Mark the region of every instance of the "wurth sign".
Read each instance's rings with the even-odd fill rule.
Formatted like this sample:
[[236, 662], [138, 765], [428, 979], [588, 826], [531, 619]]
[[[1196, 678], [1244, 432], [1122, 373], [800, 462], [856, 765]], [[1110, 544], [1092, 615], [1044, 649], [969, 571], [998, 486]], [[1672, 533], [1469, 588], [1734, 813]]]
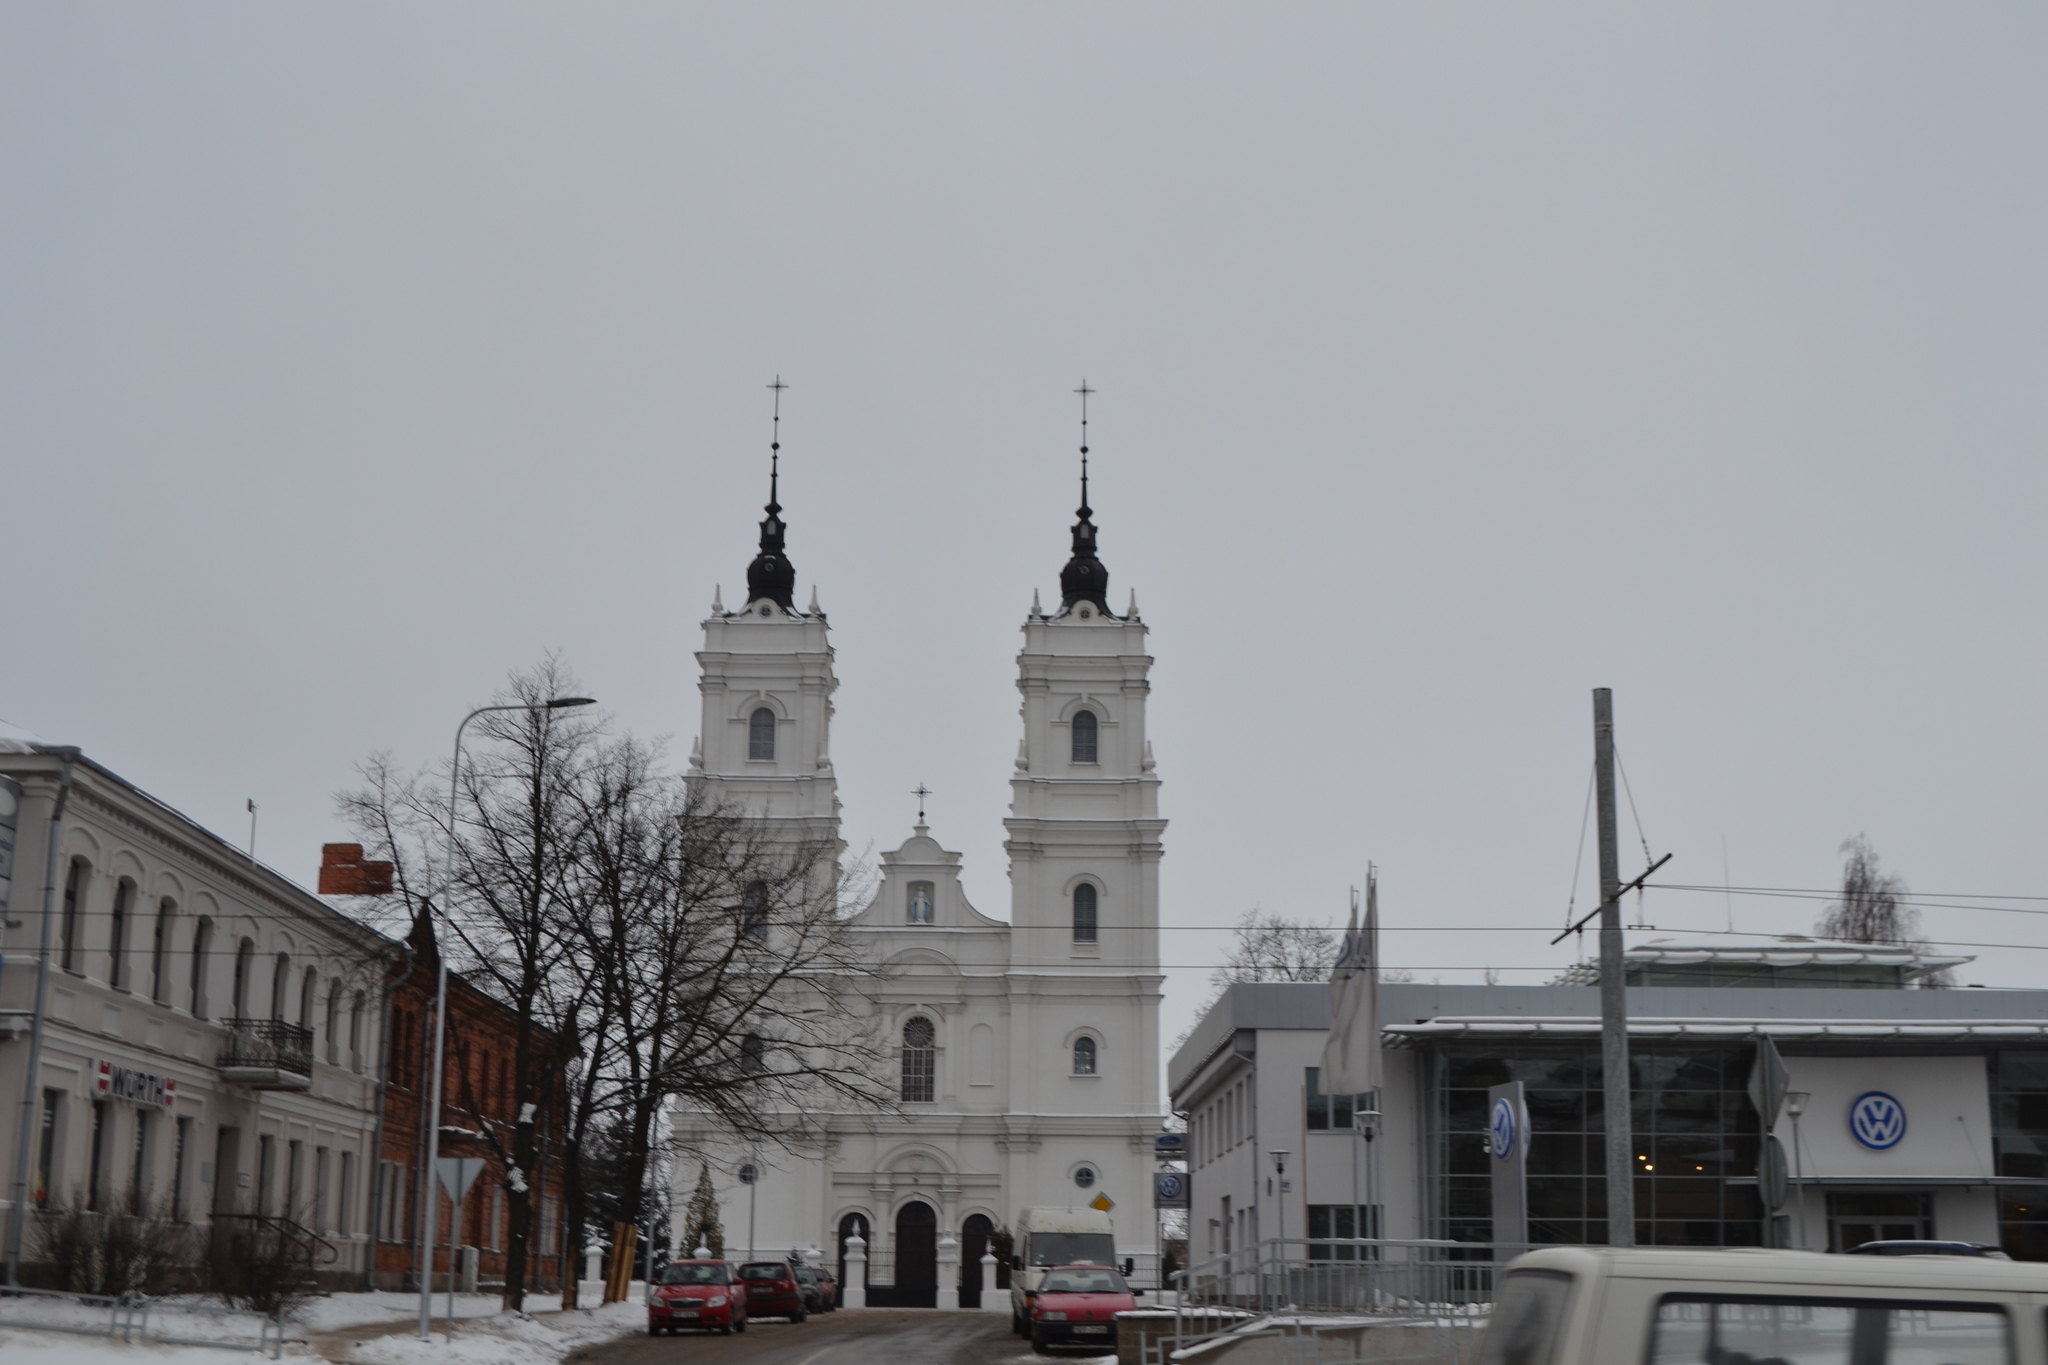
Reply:
[[105, 1059], [97, 1063], [95, 1089], [99, 1096], [158, 1106], [168, 1109], [175, 1105], [175, 1080], [116, 1065]]

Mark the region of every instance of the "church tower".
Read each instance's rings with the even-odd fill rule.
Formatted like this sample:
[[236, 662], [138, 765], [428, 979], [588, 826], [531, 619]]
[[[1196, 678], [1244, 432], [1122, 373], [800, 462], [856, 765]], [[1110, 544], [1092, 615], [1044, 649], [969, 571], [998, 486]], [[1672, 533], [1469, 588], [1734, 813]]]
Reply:
[[740, 611], [726, 611], [719, 593], [704, 624], [704, 648], [696, 655], [700, 666], [701, 726], [687, 777], [694, 790], [711, 783], [717, 795], [786, 834], [786, 843], [820, 848], [828, 865], [836, 866], [842, 846], [839, 836], [840, 808], [829, 748], [829, 727], [836, 681], [826, 619], [813, 594], [807, 610], [794, 608], [795, 571], [786, 554], [786, 529], [779, 502], [779, 398], [782, 387], [778, 378], [771, 456], [771, 493], [760, 528], [759, 551], [747, 570], [747, 599]]
[[[1158, 787], [1145, 721], [1151, 659], [1133, 593], [1125, 615], [1112, 613], [1088, 497], [1085, 407], [1081, 499], [1057, 609], [1046, 613], [1034, 599], [1018, 660], [1023, 734], [1015, 764], [1006, 849], [1010, 858], [1013, 1043], [1022, 1050], [1072, 1052], [1068, 1020], [1095, 1020], [1096, 1069], [1107, 1084], [1081, 1096], [1063, 1075], [1047, 1094], [1012, 1096], [1023, 1110], [1152, 1116], [1157, 1117], [1157, 1016], [1161, 985], [1158, 943], [1158, 868], [1166, 822], [1158, 816]], [[1043, 1077], [1041, 1059], [1015, 1056], [1013, 1077]]]

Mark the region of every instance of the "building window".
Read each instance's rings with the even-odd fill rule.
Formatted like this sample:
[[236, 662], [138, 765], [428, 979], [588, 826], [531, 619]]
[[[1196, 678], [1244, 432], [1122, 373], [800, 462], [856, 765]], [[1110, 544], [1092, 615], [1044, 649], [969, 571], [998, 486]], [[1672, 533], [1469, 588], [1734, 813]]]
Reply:
[[331, 981], [328, 996], [325, 1022], [326, 1060], [331, 1065], [339, 1065], [339, 1029], [343, 990], [342, 983], [338, 977]]
[[86, 1193], [87, 1209], [96, 1212], [104, 1211], [106, 1207], [104, 1184], [105, 1180], [104, 1163], [106, 1142], [108, 1134], [109, 1101], [95, 1099], [92, 1103], [92, 1113], [89, 1155], [89, 1173]]
[[[1376, 1239], [1380, 1237], [1380, 1205], [1322, 1205], [1307, 1205], [1307, 1235], [1311, 1238], [1327, 1237], [1337, 1239]], [[1312, 1243], [1308, 1250], [1308, 1259], [1315, 1261], [1346, 1261], [1377, 1258], [1375, 1249]]]
[[907, 919], [910, 924], [930, 924], [934, 922], [933, 884], [926, 882], [917, 882], [910, 885], [908, 894]]
[[777, 718], [771, 708], [761, 707], [752, 712], [749, 723], [749, 760], [772, 761], [776, 756], [776, 738]]
[[1310, 1131], [1345, 1130], [1353, 1128], [1353, 1115], [1356, 1108], [1372, 1109], [1372, 1104], [1357, 1106], [1352, 1095], [1325, 1095], [1319, 1085], [1320, 1067], [1310, 1067], [1304, 1069], [1304, 1087], [1306, 1099], [1305, 1127]]
[[1074, 1182], [1079, 1188], [1085, 1190], [1091, 1188], [1096, 1184], [1097, 1174], [1092, 1167], [1085, 1165], [1076, 1169], [1073, 1176]]
[[137, 1108], [136, 1113], [135, 1138], [131, 1155], [131, 1168], [126, 1199], [127, 1211], [131, 1214], [142, 1214], [146, 1200], [149, 1166], [149, 1144], [150, 1114], [147, 1109]]
[[302, 982], [299, 1017], [299, 1025], [310, 1033], [314, 1024], [314, 1015], [318, 981], [316, 967], [308, 966], [304, 972]]
[[1093, 1038], [1083, 1037], [1074, 1042], [1072, 1053], [1072, 1074], [1079, 1076], [1092, 1076], [1096, 1074], [1097, 1062], [1097, 1046]]
[[1078, 944], [1095, 944], [1098, 940], [1098, 892], [1093, 884], [1083, 883], [1074, 888], [1072, 895], [1072, 931], [1073, 941]]
[[235, 960], [231, 1008], [231, 1016], [235, 1018], [246, 1018], [249, 977], [252, 964], [254, 946], [252, 940], [245, 937], [238, 944]]
[[212, 929], [211, 921], [202, 916], [195, 924], [192, 942], [189, 1009], [195, 1018], [203, 1019], [207, 1018], [206, 973]]
[[287, 954], [281, 952], [276, 955], [273, 977], [273, 987], [271, 1005], [271, 1017], [273, 1021], [284, 1022], [286, 1017], [285, 1011], [286, 999], [289, 988], [290, 960]]
[[170, 1211], [173, 1220], [179, 1222], [188, 1221], [190, 1212], [186, 1192], [186, 1156], [193, 1119], [187, 1117], [181, 1117], [176, 1120], [172, 1168], [172, 1187]]
[[1096, 764], [1098, 760], [1098, 719], [1092, 711], [1084, 709], [1075, 713], [1070, 722], [1071, 748], [1071, 761], [1076, 764]]
[[348, 1044], [351, 1068], [359, 1074], [363, 1069], [362, 1046], [362, 1028], [366, 1005], [365, 992], [358, 990], [355, 995], [350, 1014]]
[[765, 884], [757, 882], [746, 887], [741, 906], [741, 931], [744, 937], [755, 942], [766, 942], [769, 924], [769, 893]]
[[748, 1034], [742, 1039], [740, 1050], [740, 1071], [743, 1076], [757, 1076], [765, 1073], [765, 1041], [757, 1035]]
[[60, 947], [60, 966], [64, 969], [76, 973], [82, 939], [81, 904], [90, 867], [83, 858], [74, 858], [69, 865], [63, 896]]
[[110, 928], [108, 984], [116, 989], [126, 990], [126, 947], [134, 900], [137, 888], [131, 879], [123, 878], [118, 882], [113, 905]]
[[901, 1098], [907, 1102], [932, 1102], [935, 1097], [935, 1076], [936, 1066], [935, 1027], [929, 1018], [918, 1016], [909, 1020], [903, 1028], [901, 1062], [902, 1069]]
[[170, 938], [175, 911], [175, 903], [167, 897], [160, 900], [155, 922], [151, 964], [152, 976], [151, 999], [160, 1004], [169, 1004], [167, 972]]

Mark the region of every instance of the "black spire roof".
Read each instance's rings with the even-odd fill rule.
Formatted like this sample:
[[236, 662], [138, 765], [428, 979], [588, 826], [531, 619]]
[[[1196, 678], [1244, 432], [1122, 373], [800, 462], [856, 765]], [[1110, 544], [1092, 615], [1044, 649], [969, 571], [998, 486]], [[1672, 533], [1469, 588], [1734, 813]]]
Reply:
[[779, 514], [782, 509], [778, 499], [779, 473], [779, 393], [786, 387], [778, 377], [770, 387], [775, 391], [774, 432], [771, 441], [771, 495], [764, 509], [768, 514], [761, 522], [759, 551], [747, 570], [748, 601], [769, 600], [793, 614], [794, 568], [784, 553], [786, 527]]
[[1091, 520], [1092, 512], [1088, 499], [1088, 458], [1086, 400], [1091, 392], [1085, 380], [1078, 392], [1082, 397], [1081, 500], [1077, 512], [1078, 519], [1072, 529], [1072, 555], [1060, 574], [1063, 610], [1070, 610], [1080, 603], [1090, 604], [1107, 616], [1114, 616], [1107, 605], [1108, 571], [1096, 555], [1097, 529]]

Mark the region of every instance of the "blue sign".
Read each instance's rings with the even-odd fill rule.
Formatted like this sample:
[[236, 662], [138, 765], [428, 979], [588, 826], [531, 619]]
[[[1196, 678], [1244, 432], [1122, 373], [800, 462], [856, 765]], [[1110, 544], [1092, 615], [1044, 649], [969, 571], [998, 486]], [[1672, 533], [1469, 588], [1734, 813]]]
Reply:
[[1871, 1091], [1859, 1096], [1852, 1104], [1849, 1111], [1849, 1124], [1852, 1134], [1859, 1143], [1868, 1149], [1880, 1151], [1895, 1147], [1904, 1137], [1907, 1126], [1906, 1115], [1902, 1105], [1892, 1096], [1882, 1091]]
[[1185, 1194], [1185, 1182], [1181, 1175], [1174, 1173], [1162, 1173], [1157, 1178], [1157, 1192], [1160, 1198], [1168, 1200], [1179, 1200]]
[[1496, 1102], [1493, 1109], [1490, 1130], [1492, 1155], [1498, 1160], [1507, 1160], [1513, 1156], [1518, 1135], [1518, 1125], [1515, 1107], [1508, 1098], [1504, 1097]]

